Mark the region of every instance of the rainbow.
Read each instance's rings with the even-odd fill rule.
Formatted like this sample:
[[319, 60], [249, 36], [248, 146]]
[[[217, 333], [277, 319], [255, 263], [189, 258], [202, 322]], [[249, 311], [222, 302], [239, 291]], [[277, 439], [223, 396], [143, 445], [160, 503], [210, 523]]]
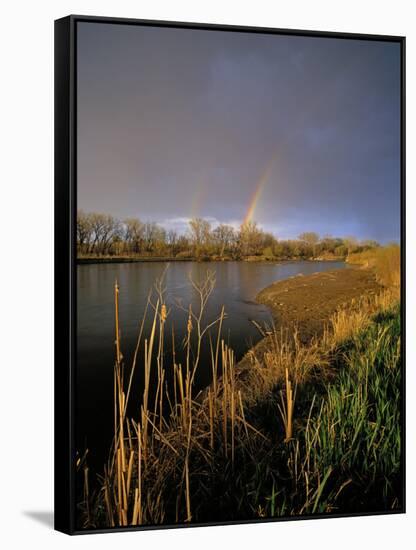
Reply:
[[191, 217], [197, 217], [201, 215], [201, 208], [203, 204], [206, 195], [207, 187], [206, 183], [205, 178], [200, 177], [196, 186], [192, 199], [190, 213], [191, 211]]
[[276, 155], [274, 155], [267, 165], [262, 175], [256, 183], [256, 185], [243, 221], [243, 225], [253, 220], [254, 213], [265, 186], [269, 178], [276, 159]]

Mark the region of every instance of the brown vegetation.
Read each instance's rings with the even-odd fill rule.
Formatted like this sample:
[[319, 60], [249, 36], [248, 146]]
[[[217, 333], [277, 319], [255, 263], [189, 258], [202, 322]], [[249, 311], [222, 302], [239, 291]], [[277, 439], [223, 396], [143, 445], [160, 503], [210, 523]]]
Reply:
[[393, 287], [397, 289], [400, 287], [400, 283], [401, 273], [400, 269], [401, 263], [401, 254], [400, 247], [394, 244], [384, 247], [379, 247], [359, 252], [355, 252], [348, 255], [347, 262], [354, 264], [358, 264], [374, 270], [378, 282], [387, 287]]

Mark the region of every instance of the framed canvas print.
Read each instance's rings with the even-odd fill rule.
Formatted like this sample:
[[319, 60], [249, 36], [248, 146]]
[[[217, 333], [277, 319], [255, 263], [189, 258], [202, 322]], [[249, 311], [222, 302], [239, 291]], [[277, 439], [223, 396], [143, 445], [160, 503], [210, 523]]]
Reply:
[[74, 534], [121, 530], [191, 526], [405, 512], [404, 454], [404, 207], [405, 151], [404, 37], [393, 37], [74, 16], [55, 21], [55, 184], [56, 209], [55, 288], [55, 529]]

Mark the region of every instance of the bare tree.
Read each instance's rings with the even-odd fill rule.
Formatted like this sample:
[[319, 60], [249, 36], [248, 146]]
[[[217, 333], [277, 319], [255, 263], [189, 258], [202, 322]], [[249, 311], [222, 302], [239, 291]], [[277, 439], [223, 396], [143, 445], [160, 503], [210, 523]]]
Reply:
[[181, 252], [186, 256], [191, 256], [192, 254], [191, 249], [191, 245], [187, 236], [185, 235], [181, 235], [178, 237], [177, 246], [177, 251], [175, 255], [176, 255]]
[[260, 254], [262, 248], [263, 232], [258, 226], [256, 222], [249, 221], [241, 225], [240, 229], [239, 238], [240, 251], [243, 256], [256, 255]]
[[174, 257], [178, 251], [178, 235], [176, 231], [174, 230], [169, 230], [166, 235], [166, 237], [167, 245], [170, 247], [172, 256], [173, 255]]
[[211, 232], [211, 225], [208, 221], [201, 218], [194, 218], [189, 221], [190, 232], [191, 236], [191, 240], [194, 246], [195, 255], [198, 256], [206, 249], [210, 242]]
[[315, 232], [304, 232], [299, 235], [298, 239], [302, 242], [306, 243], [311, 249], [312, 255], [316, 257], [316, 247], [318, 243], [320, 238], [318, 234]]
[[127, 218], [124, 222], [124, 239], [128, 247], [129, 251], [136, 254], [140, 252], [143, 244], [144, 236], [144, 225], [139, 219], [135, 218]]
[[104, 254], [108, 252], [114, 238], [122, 236], [122, 226], [119, 220], [110, 215], [108, 215], [97, 213], [90, 214], [92, 230], [92, 243], [89, 251], [99, 254]]
[[160, 226], [154, 222], [145, 222], [143, 232], [143, 236], [146, 252], [151, 253], [158, 249], [160, 250], [165, 244], [166, 235], [166, 231]]
[[319, 235], [315, 232], [304, 232], [299, 235], [298, 239], [312, 246], [315, 246], [319, 241]]
[[231, 251], [232, 247], [234, 246], [236, 235], [233, 227], [225, 224], [220, 224], [213, 232], [213, 238], [218, 250], [219, 255], [223, 256], [225, 251]]
[[92, 227], [90, 214], [87, 214], [80, 210], [77, 213], [77, 224], [76, 228], [77, 236], [77, 246], [80, 253], [87, 252], [91, 240], [92, 234]]

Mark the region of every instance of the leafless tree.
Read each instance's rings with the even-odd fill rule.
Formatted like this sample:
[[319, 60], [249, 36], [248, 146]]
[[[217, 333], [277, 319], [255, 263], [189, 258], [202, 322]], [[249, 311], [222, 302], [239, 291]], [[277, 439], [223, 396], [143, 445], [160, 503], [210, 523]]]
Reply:
[[92, 232], [92, 226], [91, 222], [90, 215], [85, 213], [80, 209], [77, 213], [77, 223], [76, 227], [77, 237], [77, 244], [79, 248], [80, 252], [87, 252], [91, 240]]
[[144, 238], [144, 225], [139, 219], [135, 218], [128, 218], [124, 220], [124, 239], [127, 245], [130, 252], [135, 254], [140, 253], [143, 244]]
[[298, 238], [299, 241], [305, 243], [309, 246], [312, 254], [315, 258], [317, 248], [316, 248], [320, 238], [318, 234], [315, 232], [305, 232], [301, 234], [300, 234]]
[[189, 222], [190, 233], [196, 256], [199, 256], [208, 246], [210, 242], [211, 232], [211, 225], [208, 221], [201, 218], [192, 218]]
[[143, 237], [145, 246], [145, 250], [149, 253], [153, 253], [156, 249], [159, 250], [164, 247], [166, 236], [166, 231], [160, 226], [154, 222], [145, 222], [143, 232]]
[[122, 226], [119, 220], [110, 215], [108, 215], [97, 213], [93, 213], [90, 215], [92, 230], [92, 242], [90, 251], [99, 254], [104, 254], [108, 252], [112, 242], [116, 237], [119, 238], [122, 234]]
[[258, 226], [256, 222], [249, 221], [241, 225], [240, 229], [239, 238], [240, 251], [243, 256], [256, 255], [260, 254], [262, 248], [263, 232]]
[[235, 243], [236, 235], [233, 227], [225, 224], [220, 224], [213, 232], [213, 238], [220, 256], [224, 255], [225, 251], [231, 251]]
[[315, 232], [304, 232], [299, 235], [298, 239], [312, 246], [315, 246], [319, 241], [319, 235]]
[[167, 245], [170, 247], [171, 253], [174, 257], [175, 256], [179, 250], [178, 245], [178, 235], [176, 231], [174, 230], [169, 230], [166, 235]]

